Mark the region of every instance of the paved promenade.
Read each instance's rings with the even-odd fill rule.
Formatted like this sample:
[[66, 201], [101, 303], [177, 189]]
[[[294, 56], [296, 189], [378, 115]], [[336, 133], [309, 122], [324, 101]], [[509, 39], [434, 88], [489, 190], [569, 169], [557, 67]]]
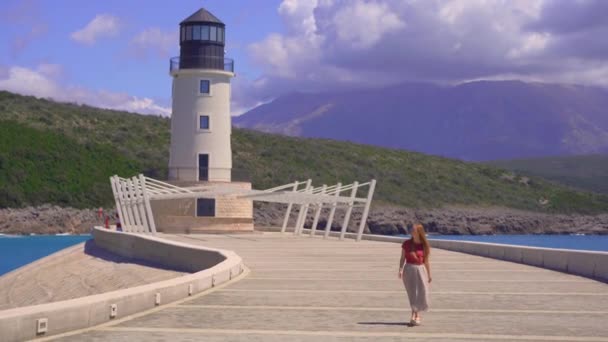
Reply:
[[60, 341], [289, 341], [315, 342], [327, 341], [608, 341], [608, 285], [587, 279], [528, 266], [435, 249], [431, 259], [434, 280], [431, 286], [431, 311], [423, 315], [423, 326], [409, 327], [404, 323], [410, 318], [407, 298], [397, 274], [400, 246], [394, 243], [341, 241], [267, 233], [241, 235], [225, 235], [161, 236], [179, 241], [233, 250], [243, 258], [250, 272], [228, 284], [192, 298], [73, 335], [59, 336]]

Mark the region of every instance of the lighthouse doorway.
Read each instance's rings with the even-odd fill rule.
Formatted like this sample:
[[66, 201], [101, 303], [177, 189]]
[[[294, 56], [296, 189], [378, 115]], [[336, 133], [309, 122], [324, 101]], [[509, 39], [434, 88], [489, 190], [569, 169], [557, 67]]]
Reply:
[[199, 154], [198, 157], [198, 173], [199, 171], [198, 180], [201, 181], [208, 181], [209, 177], [209, 155], [207, 154]]

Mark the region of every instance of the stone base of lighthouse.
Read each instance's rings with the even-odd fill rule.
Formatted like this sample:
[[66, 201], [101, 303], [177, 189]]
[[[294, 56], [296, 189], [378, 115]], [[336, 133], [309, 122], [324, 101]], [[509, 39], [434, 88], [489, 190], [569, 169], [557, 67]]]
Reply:
[[[249, 200], [222, 197], [217, 199], [182, 199], [151, 201], [152, 209], [158, 232], [174, 234], [219, 233], [249, 232], [254, 230], [253, 217], [253, 202]], [[171, 184], [182, 187], [215, 187], [219, 186], [241, 190], [251, 190], [251, 183], [243, 182], [198, 182], [170, 181]]]

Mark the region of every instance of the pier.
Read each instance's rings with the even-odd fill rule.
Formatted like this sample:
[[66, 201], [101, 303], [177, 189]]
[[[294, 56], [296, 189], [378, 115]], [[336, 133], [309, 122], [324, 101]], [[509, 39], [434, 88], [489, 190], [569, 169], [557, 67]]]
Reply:
[[410, 313], [407, 298], [401, 282], [397, 277], [400, 247], [397, 243], [329, 239], [267, 232], [235, 235], [158, 235], [162, 238], [182, 243], [232, 250], [242, 258], [246, 269], [242, 274], [228, 282], [197, 295], [95, 327], [49, 338], [64, 341], [139, 341], [160, 340], [183, 341], [201, 340], [212, 341], [412, 341], [608, 341], [608, 284], [599, 281], [536, 267], [434, 248], [431, 259], [433, 281], [431, 285], [431, 310], [423, 315], [422, 325], [417, 327], [406, 326]]

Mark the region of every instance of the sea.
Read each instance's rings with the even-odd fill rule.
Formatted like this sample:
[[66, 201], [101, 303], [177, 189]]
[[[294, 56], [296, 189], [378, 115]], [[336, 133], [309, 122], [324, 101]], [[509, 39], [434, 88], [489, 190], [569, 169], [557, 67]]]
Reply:
[[[33, 236], [20, 236], [0, 235], [0, 275], [4, 274], [38, 259], [70, 246], [83, 242], [90, 239], [91, 235], [75, 235], [51, 236], [47, 235]], [[443, 239], [518, 245], [539, 247], [608, 252], [608, 235], [601, 236], [593, 235], [495, 235], [473, 236], [438, 235], [429, 235], [429, 239]]]
[[15, 269], [58, 251], [76, 244], [89, 240], [92, 235], [48, 235], [26, 236], [0, 235], [0, 275], [7, 273]]
[[429, 239], [457, 240], [462, 241], [482, 242], [491, 243], [515, 245], [575, 250], [600, 251], [608, 252], [608, 235], [477, 235], [473, 236], [459, 235], [428, 235]]

